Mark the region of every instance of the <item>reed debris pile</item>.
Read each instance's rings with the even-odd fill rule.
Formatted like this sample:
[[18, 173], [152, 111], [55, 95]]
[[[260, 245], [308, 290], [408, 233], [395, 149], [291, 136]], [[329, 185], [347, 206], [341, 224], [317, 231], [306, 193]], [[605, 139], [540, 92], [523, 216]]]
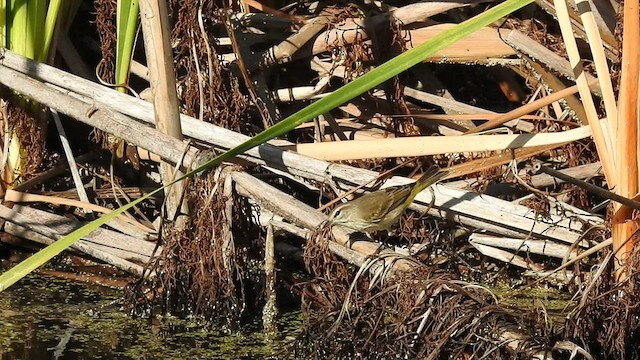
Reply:
[[[25, 51], [12, 39], [0, 55], [0, 132], [3, 138], [0, 255], [8, 269], [22, 258], [15, 253], [35, 251], [76, 230], [82, 238], [68, 242], [64, 260], [86, 269], [107, 264], [129, 282], [126, 295], [131, 313], [191, 315], [234, 330], [262, 312], [265, 330], [277, 336], [277, 312], [301, 308], [306, 324], [288, 354], [294, 357], [413, 358], [633, 358], [638, 356], [637, 235], [640, 185], [638, 149], [638, 4], [541, 1], [391, 2], [194, 1], [145, 2], [124, 10], [110, 0], [61, 7], [55, 30], [42, 31], [46, 51]], [[374, 227], [334, 221], [339, 204], [376, 192], [380, 195], [359, 210]], [[421, 192], [401, 191], [436, 166], [447, 176]], [[94, 220], [103, 222], [93, 233], [82, 226]]]

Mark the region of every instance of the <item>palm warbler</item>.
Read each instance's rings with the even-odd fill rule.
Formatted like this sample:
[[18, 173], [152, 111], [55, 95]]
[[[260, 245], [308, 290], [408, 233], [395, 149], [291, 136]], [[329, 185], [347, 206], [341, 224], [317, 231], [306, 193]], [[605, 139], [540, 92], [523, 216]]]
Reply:
[[359, 231], [367, 233], [372, 233], [383, 230], [387, 231], [398, 221], [405, 210], [413, 201], [416, 195], [420, 192], [448, 175], [450, 171], [444, 170], [440, 170], [438, 166], [433, 166], [414, 183], [386, 188], [369, 193], [351, 201], [340, 205], [333, 209], [329, 216], [329, 223], [333, 225], [338, 224]]

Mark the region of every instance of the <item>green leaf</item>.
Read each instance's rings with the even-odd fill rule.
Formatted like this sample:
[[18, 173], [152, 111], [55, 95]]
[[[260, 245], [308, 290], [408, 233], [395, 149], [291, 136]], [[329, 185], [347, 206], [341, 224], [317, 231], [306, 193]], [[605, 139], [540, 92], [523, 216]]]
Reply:
[[[117, 6], [116, 22], [117, 24], [117, 44], [116, 48], [115, 85], [122, 85], [126, 84], [129, 76], [129, 71], [132, 54], [133, 46], [136, 35], [139, 11], [139, 4], [137, 0], [119, 0]], [[117, 91], [126, 92], [123, 87], [117, 87]]]
[[46, 14], [47, 0], [28, 0], [28, 14], [27, 41], [27, 57], [38, 60], [40, 50], [42, 49], [43, 43], [43, 32]]
[[27, 34], [27, 0], [8, 0], [8, 40], [9, 48], [18, 53], [27, 57], [28, 55], [26, 50]]
[[58, 14], [61, 6], [61, 0], [51, 0], [49, 4], [44, 22], [44, 25], [42, 34], [41, 43], [39, 50], [36, 55], [36, 60], [41, 62], [45, 62], [48, 56], [53, 35], [58, 18]]
[[7, 20], [7, 1], [0, 0], [0, 47], [7, 47], [7, 31], [8, 27]]

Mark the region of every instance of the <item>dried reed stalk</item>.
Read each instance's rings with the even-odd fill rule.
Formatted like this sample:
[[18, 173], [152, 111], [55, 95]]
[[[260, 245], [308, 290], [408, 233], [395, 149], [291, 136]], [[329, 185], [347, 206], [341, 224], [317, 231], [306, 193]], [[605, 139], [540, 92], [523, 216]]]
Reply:
[[[179, 140], [183, 139], [176, 87], [176, 76], [173, 64], [173, 55], [170, 40], [169, 12], [167, 2], [155, 0], [145, 0], [140, 2], [141, 22], [144, 37], [145, 49], [149, 71], [150, 83], [153, 94], [156, 126], [160, 131]], [[179, 209], [181, 214], [189, 214], [188, 206], [181, 201], [183, 188], [182, 184], [176, 184], [165, 191], [167, 198], [168, 217], [173, 218]], [[171, 182], [175, 176], [181, 176], [180, 172], [176, 173], [170, 163], [162, 162], [160, 169], [164, 184]], [[186, 220], [181, 215], [181, 220], [175, 225], [180, 226], [185, 226]]]
[[[600, 86], [602, 93], [602, 97], [606, 111], [610, 129], [612, 134], [616, 134], [616, 129], [615, 125], [618, 117], [618, 112], [610, 74], [608, 70], [608, 66], [604, 49], [603, 40], [597, 26], [596, 20], [590, 6], [589, 1], [585, 0], [578, 0], [576, 3], [588, 40], [594, 63], [597, 73]], [[615, 147], [613, 157], [616, 158]]]
[[288, 150], [293, 150], [304, 155], [323, 160], [348, 160], [411, 156], [421, 156], [438, 154], [495, 151], [536, 147], [541, 146], [559, 146], [565, 143], [589, 137], [592, 133], [589, 127], [580, 127], [575, 129], [554, 133], [525, 134], [511, 135], [474, 135], [463, 138], [456, 136], [423, 136], [369, 140], [357, 140], [333, 142], [305, 143], [284, 146]]
[[[638, 1], [630, 0], [624, 2], [622, 67], [621, 74], [621, 84], [619, 94], [619, 112], [616, 127], [617, 161], [618, 165], [616, 193], [625, 197], [634, 198], [638, 192], [638, 155], [638, 85], [640, 49], [638, 45], [639, 40], [640, 24], [638, 13]], [[615, 206], [616, 214], [613, 218], [613, 246], [616, 253], [616, 279], [621, 281], [626, 277], [623, 271], [624, 262], [633, 248], [635, 241], [628, 241], [638, 227], [638, 223], [629, 219], [630, 212], [623, 206]]]
[[559, 91], [527, 104], [499, 116], [475, 128], [468, 131], [467, 134], [471, 134], [481, 132], [501, 125], [511, 120], [519, 118], [554, 102], [575, 94], [578, 90], [577, 86], [573, 86]]
[[613, 144], [607, 122], [603, 125], [599, 120], [588, 82], [586, 74], [583, 68], [582, 63], [573, 31], [567, 5], [563, 0], [554, 0], [558, 19], [568, 56], [573, 70], [590, 127], [591, 127], [597, 150], [602, 163], [606, 179], [610, 187], [615, 186], [615, 168]]

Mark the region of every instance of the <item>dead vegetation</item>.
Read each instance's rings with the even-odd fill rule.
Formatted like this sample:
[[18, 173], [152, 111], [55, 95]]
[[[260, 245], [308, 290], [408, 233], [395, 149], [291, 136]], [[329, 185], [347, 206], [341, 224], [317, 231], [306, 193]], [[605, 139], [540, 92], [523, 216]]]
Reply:
[[[538, 328], [534, 312], [521, 314], [499, 305], [497, 298], [489, 289], [459, 279], [452, 272], [414, 262], [414, 270], [396, 273], [391, 277], [387, 276], [388, 269], [376, 266], [386, 258], [401, 256], [389, 254], [370, 259], [356, 271], [351, 271], [334, 255], [329, 252], [326, 237], [319, 234], [305, 247], [305, 260], [314, 280], [299, 285], [302, 289], [302, 308], [307, 317], [305, 331], [292, 350], [297, 358], [325, 358], [330, 355], [345, 358], [373, 358], [408, 357], [435, 359], [446, 353], [455, 358], [512, 358], [515, 351], [524, 358], [538, 354], [541, 349], [549, 348], [544, 328]], [[366, 274], [376, 268], [373, 277]]]
[[[621, 252], [635, 244], [637, 186], [623, 176], [635, 166], [634, 135], [619, 134], [628, 124], [614, 122], [624, 78], [621, 15], [593, 6], [598, 15], [595, 29], [585, 15], [570, 7], [566, 20], [553, 3], [538, 1], [498, 23], [486, 27], [280, 138], [247, 151], [230, 163], [180, 183], [181, 200], [190, 209], [185, 226], [167, 213], [163, 196], [149, 200], [74, 245], [74, 252], [112, 265], [138, 277], [126, 289], [132, 313], [196, 315], [234, 329], [276, 297], [265, 279], [276, 277], [283, 292], [300, 302], [306, 328], [291, 346], [289, 356], [299, 358], [573, 358], [638, 358], [638, 250]], [[171, 1], [168, 13], [172, 26], [169, 40], [174, 68], [183, 142], [154, 128], [154, 110], [143, 90], [153, 89], [146, 64], [142, 40], [134, 50], [134, 66], [124, 95], [109, 88], [114, 71], [115, 13], [113, 1], [96, 0], [91, 8], [86, 4], [76, 22], [94, 13], [95, 37], [63, 35], [79, 50], [86, 42], [101, 50], [99, 54], [83, 48], [79, 55], [87, 69], [95, 69], [102, 86], [59, 69], [74, 72], [61, 48], [54, 67], [37, 64], [6, 50], [0, 57], [0, 82], [9, 104], [1, 113], [7, 126], [24, 126], [26, 113], [14, 105], [17, 92], [57, 111], [96, 130], [95, 143], [84, 137], [73, 139], [72, 146], [83, 169], [82, 178], [91, 206], [79, 195], [54, 193], [76, 188], [64, 165], [50, 166], [42, 158], [61, 159], [62, 149], [35, 139], [44, 129], [28, 127], [23, 134], [31, 163], [41, 165], [39, 175], [29, 168], [22, 182], [7, 190], [0, 213], [3, 220], [2, 246], [34, 247], [32, 243], [48, 244], [85, 222], [160, 185], [159, 160], [185, 173], [395, 57], [495, 5], [491, 2], [377, 4], [365, 2], [257, 2]], [[356, 234], [344, 228], [326, 226], [326, 208], [364, 192], [408, 182], [435, 164], [452, 172], [446, 181], [420, 193], [390, 236]], [[516, 307], [506, 303], [531, 288], [543, 294]], [[551, 312], [548, 287], [562, 293], [561, 306]], [[266, 268], [271, 253], [269, 237], [274, 236], [278, 270]], [[120, 139], [118, 145], [100, 146], [106, 135]], [[563, 37], [565, 20], [578, 39]], [[592, 49], [594, 30], [602, 45], [599, 52]]]

